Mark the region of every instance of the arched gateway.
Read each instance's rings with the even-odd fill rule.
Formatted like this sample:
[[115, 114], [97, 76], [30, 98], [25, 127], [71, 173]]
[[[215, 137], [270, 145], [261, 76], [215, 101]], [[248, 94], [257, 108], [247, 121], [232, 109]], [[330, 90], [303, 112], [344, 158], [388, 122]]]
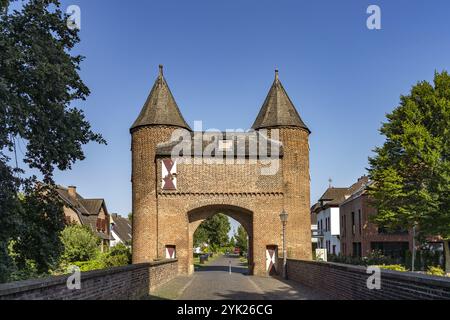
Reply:
[[132, 141], [133, 248], [133, 263], [149, 262], [157, 259], [178, 258], [180, 273], [193, 273], [193, 234], [202, 221], [216, 213], [223, 213], [237, 220], [246, 230], [249, 236], [249, 255], [250, 271], [257, 275], [267, 275], [276, 271], [276, 255], [282, 252], [282, 227], [279, 216], [283, 209], [289, 213], [289, 220], [286, 231], [286, 245], [289, 258], [311, 259], [311, 237], [309, 211], [310, 203], [309, 152], [308, 139], [310, 132], [300, 117], [278, 78], [278, 73], [251, 131], [244, 133], [231, 133], [192, 131], [183, 118], [166, 82], [160, 66], [160, 73], [140, 114], [131, 129]]

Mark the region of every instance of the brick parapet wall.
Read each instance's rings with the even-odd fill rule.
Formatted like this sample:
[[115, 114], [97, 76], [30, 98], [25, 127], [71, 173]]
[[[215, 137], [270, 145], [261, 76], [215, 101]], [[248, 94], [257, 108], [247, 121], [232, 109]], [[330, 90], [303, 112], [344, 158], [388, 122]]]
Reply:
[[403, 299], [412, 300], [445, 299], [450, 299], [450, 278], [446, 278], [406, 272], [401, 272], [386, 270], [381, 270], [381, 290], [371, 290], [367, 288], [367, 281], [370, 275], [365, 267], [359, 266], [322, 262], [294, 260], [288, 259], [287, 264], [287, 273], [290, 280], [296, 281], [307, 286], [321, 291], [335, 299], [342, 299], [365, 300], [375, 299], [382, 300], [399, 300]]
[[138, 299], [147, 295], [159, 286], [175, 277], [178, 273], [178, 260], [164, 260], [156, 262], [145, 263], [112, 268], [81, 273], [81, 290], [69, 290], [67, 287], [67, 280], [69, 275], [49, 277], [44, 279], [29, 280], [9, 283], [0, 285], [0, 300], [123, 300]]

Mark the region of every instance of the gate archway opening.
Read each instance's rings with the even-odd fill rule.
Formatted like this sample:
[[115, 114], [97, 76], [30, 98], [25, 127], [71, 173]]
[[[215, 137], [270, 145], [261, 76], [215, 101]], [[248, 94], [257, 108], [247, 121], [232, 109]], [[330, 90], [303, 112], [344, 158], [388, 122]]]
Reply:
[[189, 261], [189, 274], [193, 274], [194, 270], [194, 233], [205, 220], [217, 214], [223, 214], [237, 221], [245, 230], [248, 236], [248, 274], [252, 276], [254, 267], [253, 232], [253, 212], [241, 207], [229, 205], [208, 205], [189, 211], [188, 213], [189, 231], [188, 229], [189, 237], [188, 253]]

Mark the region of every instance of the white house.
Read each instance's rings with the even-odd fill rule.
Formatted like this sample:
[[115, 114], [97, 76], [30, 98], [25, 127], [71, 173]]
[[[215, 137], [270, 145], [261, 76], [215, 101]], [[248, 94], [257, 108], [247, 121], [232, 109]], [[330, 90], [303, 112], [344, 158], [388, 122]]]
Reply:
[[330, 186], [317, 202], [311, 209], [311, 214], [316, 215], [312, 221], [317, 220], [317, 247], [327, 249], [327, 254], [339, 255], [341, 251], [340, 240], [340, 216], [339, 205], [349, 197], [355, 190], [359, 189], [364, 181], [361, 179], [349, 188], [335, 188]]
[[111, 214], [111, 235], [112, 239], [110, 242], [110, 246], [112, 247], [120, 243], [122, 243], [130, 248], [131, 244], [132, 236], [132, 231], [131, 222], [126, 218], [122, 217], [117, 214]]

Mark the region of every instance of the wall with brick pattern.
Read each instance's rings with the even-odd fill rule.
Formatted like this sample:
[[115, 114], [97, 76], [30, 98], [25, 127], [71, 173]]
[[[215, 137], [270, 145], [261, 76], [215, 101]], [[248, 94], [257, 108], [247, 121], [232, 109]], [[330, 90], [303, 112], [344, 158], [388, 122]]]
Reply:
[[161, 285], [175, 277], [178, 273], [178, 264], [177, 260], [166, 260], [157, 262], [139, 264], [81, 273], [81, 290], [68, 290], [66, 283], [69, 276], [59, 276], [42, 279], [31, 280], [9, 283], [0, 285], [0, 300], [121, 300], [138, 299], [147, 295]]
[[290, 258], [307, 260], [312, 258], [310, 220], [309, 210], [310, 205], [309, 146], [309, 131], [297, 128], [279, 128], [279, 139], [283, 145], [283, 156], [279, 160], [279, 170], [273, 175], [261, 175], [261, 167], [268, 167], [266, 162], [246, 160], [240, 164], [204, 163], [201, 158], [196, 158], [190, 163], [177, 163], [177, 191], [161, 190], [162, 158], [156, 155], [156, 146], [160, 143], [168, 142], [172, 133], [177, 127], [159, 126], [147, 126], [132, 131], [133, 239], [133, 263], [148, 262], [165, 257], [165, 247], [175, 245], [180, 273], [189, 274], [193, 272], [192, 240], [195, 230], [205, 219], [218, 213], [224, 213], [235, 219], [243, 225], [249, 235], [250, 271], [257, 275], [267, 275], [266, 266], [266, 247], [270, 245], [278, 246], [278, 253], [282, 252], [282, 228], [279, 215], [284, 208], [289, 214], [289, 220], [287, 228], [287, 251]]
[[[450, 299], [450, 278], [445, 278], [441, 277], [386, 270], [381, 271], [381, 290], [369, 290], [366, 284], [370, 274], [366, 273], [366, 267], [332, 263], [310, 261], [306, 261], [287, 259], [287, 270], [288, 278], [315, 289], [321, 290], [326, 294], [336, 299], [370, 300], [374, 299], [383, 300], [417, 300], [440, 299]], [[282, 264], [281, 258], [278, 264]]]

